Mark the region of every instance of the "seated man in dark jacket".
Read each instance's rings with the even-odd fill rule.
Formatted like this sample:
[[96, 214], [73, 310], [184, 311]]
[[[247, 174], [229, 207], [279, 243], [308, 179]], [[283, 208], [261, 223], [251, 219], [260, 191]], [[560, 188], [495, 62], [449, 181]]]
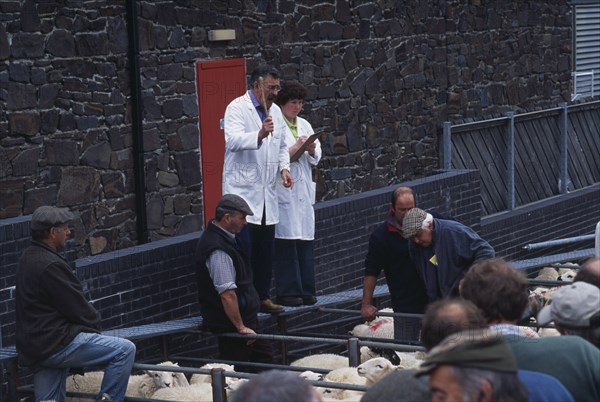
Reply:
[[[246, 216], [254, 214], [244, 199], [237, 195], [227, 194], [222, 196], [217, 206], [215, 216], [199, 239], [196, 251], [198, 296], [204, 327], [216, 333], [236, 332], [242, 334], [256, 334], [260, 301], [258, 294], [253, 285], [252, 271], [249, 266], [247, 257], [236, 242], [235, 234], [239, 233], [246, 224]], [[235, 360], [271, 363], [273, 359], [271, 345], [265, 340], [250, 340], [219, 336], [218, 341], [220, 358], [226, 360]], [[249, 367], [237, 366], [236, 371], [260, 371]]]
[[81, 284], [72, 269], [57, 251], [63, 248], [71, 232], [68, 223], [75, 217], [67, 210], [43, 205], [34, 211], [31, 222], [32, 243], [24, 252], [19, 262], [16, 281], [16, 346], [19, 353], [20, 364], [34, 368], [34, 389], [36, 401], [49, 400], [64, 401], [66, 396], [66, 378], [70, 368], [105, 366], [103, 382], [96, 400], [122, 402], [124, 397], [135, 356], [135, 345], [127, 339], [100, 335], [100, 315], [84, 295]]

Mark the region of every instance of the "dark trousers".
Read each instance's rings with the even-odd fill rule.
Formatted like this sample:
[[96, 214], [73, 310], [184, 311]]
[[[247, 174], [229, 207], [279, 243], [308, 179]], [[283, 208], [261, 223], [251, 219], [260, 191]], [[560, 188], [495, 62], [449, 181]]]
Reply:
[[421, 318], [399, 317], [394, 317], [394, 339], [401, 341], [417, 341], [420, 339], [421, 323]]
[[269, 299], [272, 277], [273, 263], [274, 241], [275, 225], [263, 225], [247, 224], [237, 236], [238, 242], [249, 259], [253, 274], [253, 282], [261, 300]]
[[316, 295], [314, 261], [314, 242], [310, 241], [279, 239], [275, 239], [275, 247], [274, 270], [276, 294], [277, 297], [293, 297], [312, 296]]
[[[243, 362], [274, 363], [274, 354], [271, 341], [263, 339], [258, 339], [247, 345], [248, 340], [239, 338], [233, 338], [218, 336], [219, 358], [223, 360], [234, 360]], [[239, 364], [234, 366], [236, 371], [254, 373], [266, 370], [268, 368], [259, 368], [247, 366]], [[245, 323], [246, 326], [255, 330], [257, 329], [257, 321], [253, 322]]]

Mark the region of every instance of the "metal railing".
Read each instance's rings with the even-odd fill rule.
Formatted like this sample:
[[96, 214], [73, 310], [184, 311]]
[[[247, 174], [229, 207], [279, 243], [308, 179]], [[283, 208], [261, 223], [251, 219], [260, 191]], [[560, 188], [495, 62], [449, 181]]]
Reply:
[[[515, 125], [525, 121], [553, 117], [557, 117], [555, 127], [559, 135], [558, 143], [560, 153], [558, 167], [559, 194], [566, 194], [569, 190], [569, 112], [579, 111], [589, 107], [595, 109], [600, 107], [600, 101], [594, 101], [583, 104], [569, 105], [565, 103], [560, 103], [559, 107], [538, 111], [519, 114], [512, 112], [507, 112], [504, 117], [495, 118], [481, 121], [457, 124], [447, 121], [442, 124], [442, 135], [440, 149], [440, 165], [442, 169], [447, 170], [453, 169], [452, 163], [453, 145], [452, 139], [454, 135], [488, 129], [502, 129], [506, 137], [506, 148], [502, 156], [506, 162], [506, 171], [503, 179], [506, 183], [507, 191], [504, 197], [507, 211], [513, 210], [516, 206], [515, 180], [516, 164], [516, 130]], [[486, 166], [477, 166], [476, 161], [471, 161], [476, 169], [484, 170]]]

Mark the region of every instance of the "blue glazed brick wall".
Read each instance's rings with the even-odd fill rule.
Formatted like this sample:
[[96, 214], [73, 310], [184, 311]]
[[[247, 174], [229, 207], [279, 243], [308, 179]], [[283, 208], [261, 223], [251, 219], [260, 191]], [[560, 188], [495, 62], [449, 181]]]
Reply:
[[481, 233], [495, 248], [499, 255], [509, 260], [520, 260], [594, 247], [594, 240], [572, 244], [528, 251], [521, 248], [527, 244], [579, 236], [586, 234], [593, 234], [597, 223], [600, 219], [600, 183], [569, 194], [544, 200], [518, 209], [514, 211], [497, 214], [493, 216], [482, 218]]
[[477, 171], [463, 171], [453, 170], [425, 178], [390, 186], [380, 189], [316, 204], [315, 208], [316, 220], [315, 247], [316, 263], [316, 277], [319, 293], [330, 293], [361, 286], [363, 277], [363, 262], [367, 251], [369, 235], [384, 220], [391, 204], [391, 192], [400, 185], [410, 186], [416, 193], [418, 207], [428, 210], [434, 210], [445, 215], [450, 215], [478, 231], [481, 212], [479, 189], [479, 175]]
[[[87, 294], [101, 312], [105, 329], [149, 323], [198, 314], [193, 257], [196, 241], [200, 233], [196, 232], [87, 258], [73, 260], [74, 253], [67, 248], [67, 259], [72, 262]], [[475, 171], [450, 171], [402, 184], [413, 187], [417, 195], [419, 207], [451, 216], [476, 230], [495, 247], [499, 255], [511, 259], [531, 258], [549, 251], [545, 250], [536, 253], [520, 251], [520, 247], [526, 243], [579, 235], [584, 228], [591, 230], [600, 219], [600, 185], [595, 186], [510, 212], [480, 219], [481, 212], [479, 174]], [[362, 283], [364, 258], [370, 234], [374, 228], [384, 220], [389, 207], [391, 193], [397, 185], [316, 204], [315, 211], [317, 219], [315, 247], [318, 293], [323, 294], [360, 287]], [[0, 221], [0, 242], [2, 269], [0, 277], [0, 326], [3, 346], [14, 345], [14, 275], [19, 257], [29, 242], [29, 216]], [[574, 247], [562, 248], [570, 251]]]

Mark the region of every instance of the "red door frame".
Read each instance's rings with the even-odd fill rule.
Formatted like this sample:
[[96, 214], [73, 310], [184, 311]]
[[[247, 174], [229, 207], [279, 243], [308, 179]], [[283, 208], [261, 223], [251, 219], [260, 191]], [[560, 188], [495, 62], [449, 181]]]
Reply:
[[200, 143], [200, 152], [202, 175], [203, 207], [205, 227], [213, 217], [215, 209], [222, 192], [222, 175], [225, 146], [225, 140], [222, 123], [226, 106], [234, 99], [242, 95], [246, 90], [246, 64], [244, 58], [231, 59], [212, 61], [196, 61], [196, 75], [199, 115]]

